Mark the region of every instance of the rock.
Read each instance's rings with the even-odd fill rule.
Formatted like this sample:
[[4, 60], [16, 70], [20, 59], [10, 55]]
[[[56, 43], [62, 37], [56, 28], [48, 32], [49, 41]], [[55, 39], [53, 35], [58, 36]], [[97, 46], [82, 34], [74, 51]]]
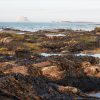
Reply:
[[10, 72], [16, 73], [20, 73], [26, 75], [28, 75], [27, 69], [28, 70], [26, 66], [15, 66], [13, 67], [8, 69], [3, 73], [12, 73]]
[[30, 21], [26, 18], [28, 17], [24, 17], [21, 16], [17, 17], [16, 22], [28, 22]]
[[41, 68], [37, 67], [30, 66], [29, 68], [28, 66], [28, 73], [29, 75], [38, 76], [42, 76], [42, 73]]
[[72, 61], [68, 60], [68, 61], [62, 63], [60, 62], [57, 63], [57, 68], [58, 66], [59, 70], [63, 71], [64, 70], [68, 70], [75, 69], [75, 65]]
[[49, 61], [45, 61], [47, 62], [43, 62], [31, 65], [34, 67], [41, 67], [50, 66], [52, 63]]
[[18, 57], [22, 57], [28, 53], [29, 53], [29, 51], [25, 49], [17, 49], [19, 50], [15, 50], [15, 55]]
[[95, 33], [98, 35], [100, 35], [100, 32]]
[[84, 98], [83, 99], [87, 97], [91, 98], [93, 98], [86, 95], [80, 90], [76, 88], [69, 86], [64, 87], [64, 86], [57, 85], [53, 83], [51, 83], [42, 79], [38, 77], [26, 75], [27, 76], [20, 74], [15, 74], [11, 73], [13, 74], [6, 74], [1, 77], [0, 78], [0, 97], [3, 96], [8, 100], [8, 98], [13, 100], [67, 100], [67, 99], [69, 100], [69, 98], [75, 100], [75, 98], [80, 97]]
[[92, 66], [84, 69], [84, 73], [89, 74], [96, 74], [100, 72], [100, 67], [96, 66]]
[[90, 68], [86, 68], [85, 70], [84, 68], [84, 72], [87, 74], [88, 74], [92, 71], [91, 70]]
[[67, 87], [57, 85], [50, 83], [50, 85], [55, 86], [57, 90], [66, 94], [67, 93], [69, 92], [67, 91], [74, 93], [75, 94], [79, 94], [77, 93], [82, 94], [85, 96], [84, 92], [83, 94], [82, 91], [74, 87], [69, 86], [65, 86]]
[[56, 66], [50, 66], [48, 67], [43, 67], [42, 70], [42, 74], [44, 75], [54, 73], [59, 71], [59, 68]]
[[70, 77], [84, 77], [85, 75], [84, 70], [82, 69], [73, 69], [75, 70], [65, 71], [65, 76]]
[[56, 66], [49, 66], [51, 67], [46, 67], [42, 68], [42, 75], [46, 77], [44, 78], [47, 78], [49, 80], [58, 80], [63, 78], [64, 77], [65, 77], [64, 73], [65, 75], [64, 71], [59, 71], [59, 68]]
[[82, 62], [82, 67], [90, 67], [92, 65], [90, 64], [92, 63], [88, 62], [84, 61], [86, 62]]
[[0, 44], [1, 43], [3, 44], [8, 43], [12, 41], [12, 38], [10, 37], [5, 37], [7, 38], [3, 38], [0, 40]]
[[64, 71], [60, 71], [58, 67], [56, 66], [51, 66], [47, 67], [42, 68], [41, 72], [42, 70], [42, 75], [43, 75], [50, 80], [61, 80], [65, 78], [66, 77], [84, 77], [85, 76], [84, 69], [75, 69], [67, 71], [65, 69]]

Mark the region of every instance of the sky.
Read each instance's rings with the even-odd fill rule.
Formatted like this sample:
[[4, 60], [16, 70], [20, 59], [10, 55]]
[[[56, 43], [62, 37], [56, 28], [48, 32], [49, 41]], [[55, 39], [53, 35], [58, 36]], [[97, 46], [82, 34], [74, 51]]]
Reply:
[[29, 21], [34, 22], [44, 22], [61, 21], [81, 21], [96, 22], [100, 22], [100, 0], [0, 0], [0, 22], [15, 22], [17, 17], [20, 16], [27, 17]]

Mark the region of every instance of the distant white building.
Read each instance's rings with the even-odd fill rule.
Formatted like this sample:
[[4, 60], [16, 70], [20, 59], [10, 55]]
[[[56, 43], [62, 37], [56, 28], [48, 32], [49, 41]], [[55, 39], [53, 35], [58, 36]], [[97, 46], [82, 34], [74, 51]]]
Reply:
[[30, 21], [26, 18], [28, 17], [19, 16], [18, 18], [17, 16], [16, 22], [28, 22]]

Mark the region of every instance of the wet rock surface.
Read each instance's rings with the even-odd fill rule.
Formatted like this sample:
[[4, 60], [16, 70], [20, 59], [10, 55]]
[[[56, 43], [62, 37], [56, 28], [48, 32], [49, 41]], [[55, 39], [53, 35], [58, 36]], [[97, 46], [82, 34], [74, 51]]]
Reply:
[[[92, 66], [96, 64], [98, 64], [98, 59], [95, 58], [95, 57], [87, 57], [87, 56], [84, 56], [84, 57], [80, 56], [79, 57], [71, 55], [70, 56], [51, 56], [51, 57], [44, 57], [44, 60], [43, 59], [41, 60], [42, 57], [37, 55], [34, 55], [34, 57], [33, 58], [31, 58], [31, 62], [29, 62], [29, 60], [30, 58], [27, 58], [27, 60], [22, 60], [4, 62], [0, 63], [0, 71], [1, 71], [1, 82], [4, 82], [4, 80], [9, 80], [10, 84], [6, 83], [7, 81], [5, 81], [5, 84], [4, 83], [0, 83], [3, 84], [5, 88], [0, 89], [8, 95], [12, 95], [7, 98], [19, 99], [19, 100], [30, 98], [38, 100], [39, 99], [41, 100], [44, 99], [45, 100], [55, 99], [60, 100], [61, 99], [73, 98], [78, 98], [81, 97], [82, 98], [92, 98], [84, 94], [83, 92], [98, 90], [100, 89], [99, 83], [100, 83], [100, 79], [97, 77], [88, 76], [92, 74], [96, 75], [100, 73], [100, 68], [98, 66]], [[37, 85], [36, 88], [33, 88], [36, 83], [38, 85], [38, 88], [37, 88]], [[33, 80], [35, 81], [35, 83], [32, 83]], [[5, 86], [5, 84], [8, 84], [8, 86]], [[30, 89], [30, 85], [32, 88]], [[31, 90], [35, 90], [32, 92]], [[53, 90], [51, 92], [49, 90]], [[35, 57], [35, 56], [37, 56], [37, 57]], [[86, 61], [88, 62], [86, 63]], [[82, 62], [84, 62], [84, 64]], [[39, 78], [40, 80], [38, 80]], [[27, 82], [29, 82], [28, 84]], [[77, 89], [79, 89], [78, 91]], [[45, 91], [44, 93], [43, 91]], [[35, 62], [34, 62], [35, 59]], [[93, 98], [92, 99], [94, 100]]]
[[0, 41], [1, 45], [2, 44], [8, 43], [12, 41], [11, 37], [5, 37], [7, 38], [2, 38]]
[[89, 99], [93, 100], [96, 98], [92, 98], [88, 96], [87, 96], [78, 89], [73, 87], [67, 86], [66, 87], [54, 84], [55, 83], [49, 83], [49, 82], [42, 79], [38, 77], [26, 75], [18, 74], [10, 73], [12, 74], [1, 74], [0, 77], [0, 93], [1, 91], [0, 95], [1, 97], [6, 99], [7, 100], [11, 100], [9, 99], [16, 100], [51, 100], [51, 99], [53, 100], [58, 99], [56, 100], [61, 100], [74, 99], [78, 97], [79, 98], [85, 99], [87, 97]]
[[[70, 99], [74, 100], [78, 99], [79, 100], [83, 99], [86, 100], [99, 100], [99, 98], [93, 97], [91, 97], [85, 94], [85, 92], [97, 91], [100, 90], [100, 62], [99, 58], [90, 56], [78, 56], [74, 55], [75, 53], [86, 52], [86, 50], [90, 50], [87, 52], [92, 52], [92, 50], [95, 50], [99, 52], [99, 40], [100, 36], [94, 31], [89, 32], [85, 31], [79, 32], [81, 31], [66, 30], [60, 29], [62, 30], [56, 30], [56, 34], [63, 34], [66, 36], [60, 37], [55, 37], [57, 36], [51, 37], [45, 36], [45, 34], [54, 34], [54, 31], [40, 31], [32, 33], [34, 35], [20, 35], [5, 33], [0, 33], [0, 39], [2, 39], [6, 37], [11, 37], [13, 40], [6, 43], [0, 44], [0, 96], [1, 100], [70, 100]], [[43, 52], [44, 52], [52, 54], [58, 54], [56, 53], [62, 54], [58, 56], [56, 55], [47, 56], [47, 57], [40, 55], [42, 51]], [[5, 29], [6, 31], [9, 30], [11, 31], [11, 29]], [[15, 31], [19, 31], [21, 30], [17, 30]]]

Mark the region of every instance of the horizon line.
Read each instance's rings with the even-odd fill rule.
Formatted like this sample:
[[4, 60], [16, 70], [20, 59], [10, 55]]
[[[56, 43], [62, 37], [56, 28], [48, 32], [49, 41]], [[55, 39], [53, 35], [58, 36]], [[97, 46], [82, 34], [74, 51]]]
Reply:
[[38, 22], [40, 21], [35, 21], [23, 22], [10, 21], [0, 21], [1, 22], [10, 22], [23, 23], [35, 23], [33, 22], [42, 23], [100, 23], [100, 22], [96, 22], [92, 21], [94, 22], [88, 21], [67, 21], [69, 22], [63, 21], [56, 21], [46, 22], [48, 21], [40, 22], [42, 21]]

